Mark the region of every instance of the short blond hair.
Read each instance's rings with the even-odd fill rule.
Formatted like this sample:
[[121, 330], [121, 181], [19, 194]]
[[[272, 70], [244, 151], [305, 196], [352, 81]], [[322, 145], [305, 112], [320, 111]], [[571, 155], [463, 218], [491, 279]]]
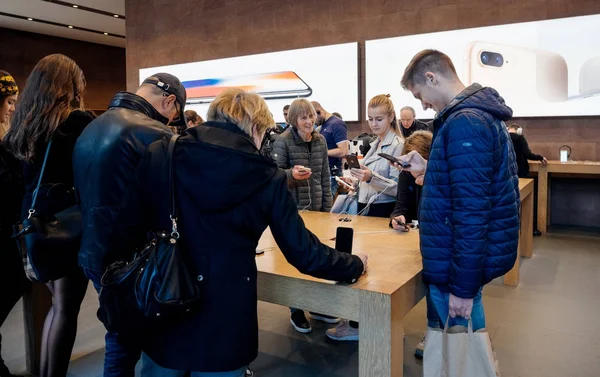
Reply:
[[273, 117], [266, 103], [258, 94], [245, 92], [244, 90], [236, 88], [232, 88], [226, 90], [219, 94], [211, 104], [208, 110], [207, 117], [207, 121], [227, 122], [235, 124], [242, 130], [251, 136], [253, 125], [257, 125], [257, 132], [264, 133], [275, 124]]
[[288, 123], [294, 127], [297, 127], [297, 119], [302, 116], [311, 114], [316, 117], [316, 111], [312, 104], [308, 100], [304, 99], [297, 99], [292, 102], [288, 111]]
[[447, 55], [437, 50], [432, 49], [428, 49], [420, 52], [414, 56], [406, 68], [403, 76], [401, 80], [402, 87], [406, 90], [410, 90], [410, 88], [417, 84], [421, 85], [425, 84], [427, 72], [437, 73], [449, 78], [458, 78], [453, 62]]

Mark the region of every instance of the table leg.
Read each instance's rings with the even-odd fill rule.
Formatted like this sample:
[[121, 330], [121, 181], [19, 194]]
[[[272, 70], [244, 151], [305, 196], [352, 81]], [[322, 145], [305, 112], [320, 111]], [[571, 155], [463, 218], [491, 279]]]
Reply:
[[40, 366], [40, 358], [41, 342], [44, 323], [47, 314], [52, 304], [52, 295], [44, 284], [33, 283], [30, 290], [26, 291], [23, 298], [23, 306], [25, 333], [26, 359], [26, 368], [27, 372], [35, 376], [39, 376]]
[[521, 233], [520, 237], [521, 241], [520, 247], [522, 256], [527, 258], [531, 258], [533, 254], [533, 192], [522, 201], [521, 208]]
[[359, 377], [403, 377], [403, 328], [400, 304], [395, 305], [390, 295], [362, 291], [360, 301]]
[[[523, 244], [522, 241], [524, 229], [523, 228], [523, 222], [521, 222], [521, 226], [519, 232], [519, 239], [518, 244], [517, 257], [515, 263], [513, 267], [509, 272], [505, 274], [504, 279], [504, 284], [511, 286], [518, 286], [520, 278], [520, 260], [522, 252], [522, 248]], [[523, 209], [521, 205], [521, 213], [523, 213]]]
[[547, 166], [541, 165], [538, 172], [538, 213], [537, 226], [539, 231], [544, 235], [547, 231], [548, 207], [548, 171]]

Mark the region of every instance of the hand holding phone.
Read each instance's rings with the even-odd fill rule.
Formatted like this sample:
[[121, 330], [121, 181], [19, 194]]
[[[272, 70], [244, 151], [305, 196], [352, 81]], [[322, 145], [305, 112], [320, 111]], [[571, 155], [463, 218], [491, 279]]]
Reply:
[[391, 162], [393, 164], [397, 164], [400, 166], [404, 169], [405, 169], [411, 166], [411, 164], [409, 162], [403, 161], [395, 157], [385, 153], [378, 153], [379, 156], [384, 158]]
[[394, 166], [400, 170], [410, 171], [415, 178], [421, 175], [424, 175], [427, 167], [427, 162], [418, 152], [413, 150], [407, 154], [399, 157], [398, 160], [409, 164], [405, 169], [402, 165], [394, 162]]
[[311, 174], [311, 169], [300, 165], [295, 165], [292, 169], [292, 177], [297, 180], [305, 180], [309, 178], [312, 173]]
[[410, 230], [409, 229], [406, 225], [406, 221], [404, 216], [400, 215], [392, 219], [391, 224], [392, 222], [392, 227], [396, 230], [398, 230], [403, 232], [407, 232]]
[[336, 182], [337, 182], [345, 187], [349, 190], [350, 190], [354, 191], [355, 190], [354, 186], [351, 185], [341, 178], [337, 176], [335, 176], [335, 178]]

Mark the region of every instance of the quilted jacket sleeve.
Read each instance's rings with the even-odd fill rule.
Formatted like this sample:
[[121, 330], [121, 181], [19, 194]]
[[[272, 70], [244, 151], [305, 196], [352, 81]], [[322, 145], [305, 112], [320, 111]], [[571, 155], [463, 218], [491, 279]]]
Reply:
[[491, 211], [490, 189], [493, 178], [493, 155], [495, 138], [491, 126], [480, 116], [472, 112], [465, 111], [457, 114], [446, 126], [447, 131], [446, 144], [448, 168], [451, 189], [452, 205], [450, 218], [445, 221], [453, 229], [453, 250], [449, 280], [450, 290], [453, 295], [462, 298], [472, 298], [476, 296], [483, 280], [487, 237]]
[[288, 187], [292, 188], [298, 186], [299, 182], [294, 179], [292, 175], [292, 170], [293, 166], [290, 166], [289, 153], [288, 147], [285, 140], [284, 133], [281, 136], [277, 138], [275, 142], [274, 142], [272, 155], [275, 162], [281, 169], [285, 170], [287, 178]]
[[[323, 162], [321, 180], [323, 196], [323, 202], [321, 210], [323, 212], [330, 212], [333, 204], [333, 194], [331, 188], [331, 178], [327, 153], [325, 152], [325, 157], [324, 155]], [[327, 146], [324, 137], [322, 141], [324, 150], [327, 151]]]

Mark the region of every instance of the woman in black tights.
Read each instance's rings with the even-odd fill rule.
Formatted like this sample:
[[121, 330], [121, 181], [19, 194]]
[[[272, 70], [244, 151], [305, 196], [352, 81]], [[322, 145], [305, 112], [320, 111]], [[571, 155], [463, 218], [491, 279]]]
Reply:
[[[85, 89], [85, 79], [82, 71], [72, 59], [60, 54], [54, 54], [45, 57], [34, 67], [22, 92], [8, 132], [4, 139], [5, 147], [23, 163], [23, 179], [25, 187], [21, 216], [25, 217], [31, 205], [33, 192], [36, 188], [45, 154], [50, 140], [52, 141], [47, 162], [35, 208], [39, 216], [49, 216], [66, 208], [73, 204], [73, 198], [66, 195], [54, 195], [47, 191], [42, 191], [41, 187], [73, 187], [72, 155], [77, 138], [93, 118], [82, 110], [82, 99]], [[62, 377], [66, 375], [77, 330], [77, 320], [81, 303], [87, 290], [87, 280], [75, 262], [69, 272], [62, 278], [46, 283], [53, 297], [53, 304], [46, 318], [42, 337], [40, 377]]]

